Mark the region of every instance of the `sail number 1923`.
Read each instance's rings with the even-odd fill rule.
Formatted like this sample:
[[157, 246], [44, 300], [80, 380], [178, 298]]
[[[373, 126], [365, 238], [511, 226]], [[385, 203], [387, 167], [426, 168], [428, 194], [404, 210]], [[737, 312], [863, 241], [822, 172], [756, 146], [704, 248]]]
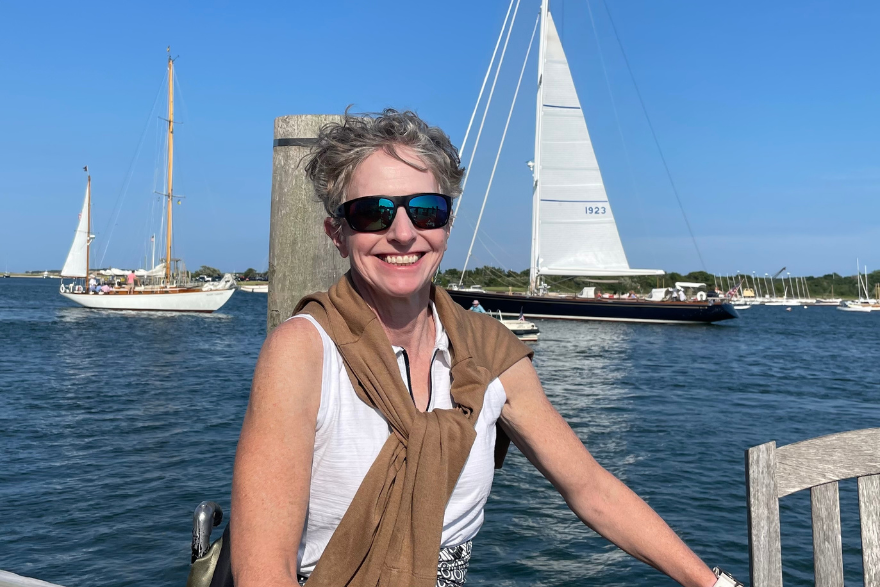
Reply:
[[585, 208], [586, 214], [591, 215], [602, 214], [606, 214], [607, 210], [606, 206], [587, 206]]

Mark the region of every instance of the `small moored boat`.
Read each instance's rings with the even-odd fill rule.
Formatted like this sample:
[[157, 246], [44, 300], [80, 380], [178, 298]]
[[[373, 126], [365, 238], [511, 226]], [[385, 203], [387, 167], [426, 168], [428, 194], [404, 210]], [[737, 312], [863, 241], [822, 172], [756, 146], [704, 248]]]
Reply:
[[537, 342], [540, 332], [538, 328], [533, 322], [527, 321], [521, 312], [518, 319], [505, 319], [499, 310], [498, 315], [498, 320], [511, 331], [521, 340], [525, 342]]
[[261, 284], [259, 285], [240, 285], [239, 289], [245, 292], [252, 293], [268, 293], [269, 284]]

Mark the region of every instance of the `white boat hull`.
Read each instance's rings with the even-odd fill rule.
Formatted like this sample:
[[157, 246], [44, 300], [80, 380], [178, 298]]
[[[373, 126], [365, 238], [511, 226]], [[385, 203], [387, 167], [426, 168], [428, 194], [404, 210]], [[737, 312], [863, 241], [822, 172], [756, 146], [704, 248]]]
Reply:
[[842, 299], [817, 299], [815, 305], [820, 306], [837, 306], [841, 303]]
[[268, 284], [261, 285], [245, 285], [239, 286], [239, 289], [246, 292], [253, 293], [268, 293]]
[[100, 295], [96, 294], [60, 292], [62, 296], [86, 308], [110, 310], [186, 312], [195, 312], [208, 313], [216, 311], [226, 303], [235, 291], [234, 289], [203, 291], [199, 290], [168, 293], [138, 292], [130, 295], [121, 293]]

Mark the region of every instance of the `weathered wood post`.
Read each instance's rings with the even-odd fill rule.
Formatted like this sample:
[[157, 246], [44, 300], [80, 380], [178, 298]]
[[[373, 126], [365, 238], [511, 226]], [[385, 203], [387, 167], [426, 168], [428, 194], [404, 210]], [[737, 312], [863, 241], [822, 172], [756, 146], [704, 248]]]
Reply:
[[323, 219], [327, 216], [323, 206], [314, 195], [313, 186], [304, 173], [305, 159], [314, 143], [319, 130], [324, 124], [343, 121], [340, 115], [294, 115], [276, 118], [274, 128], [272, 187], [271, 194], [269, 261], [269, 282], [267, 333], [289, 317], [300, 298], [308, 293], [328, 289], [349, 267], [347, 259], [342, 259], [323, 229]]

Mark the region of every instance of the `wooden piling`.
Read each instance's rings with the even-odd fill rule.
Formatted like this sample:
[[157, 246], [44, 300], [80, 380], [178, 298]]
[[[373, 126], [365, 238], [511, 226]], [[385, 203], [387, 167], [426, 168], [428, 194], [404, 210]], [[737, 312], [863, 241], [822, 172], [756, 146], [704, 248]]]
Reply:
[[342, 259], [323, 229], [323, 220], [328, 215], [315, 195], [312, 184], [304, 174], [305, 159], [314, 143], [320, 128], [327, 123], [343, 121], [341, 115], [294, 115], [276, 118], [274, 128], [269, 257], [269, 282], [267, 332], [288, 318], [299, 300], [308, 293], [327, 290], [349, 268], [348, 259]]

